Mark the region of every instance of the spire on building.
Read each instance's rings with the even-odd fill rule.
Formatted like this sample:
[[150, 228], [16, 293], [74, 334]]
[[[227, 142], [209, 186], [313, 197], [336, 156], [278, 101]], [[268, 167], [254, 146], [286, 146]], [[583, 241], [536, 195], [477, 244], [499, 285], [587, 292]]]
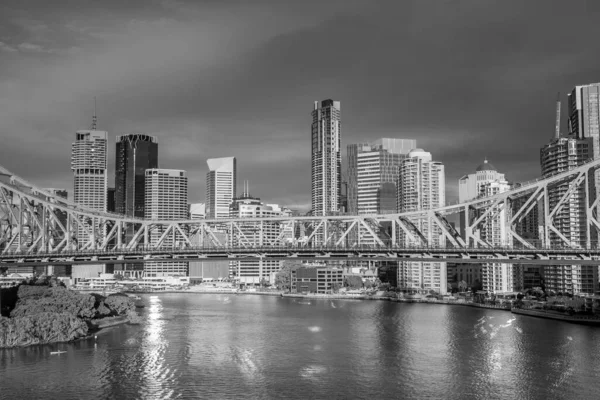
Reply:
[[97, 130], [97, 122], [96, 105], [96, 96], [94, 96], [94, 113], [92, 119], [91, 131], [92, 130]]

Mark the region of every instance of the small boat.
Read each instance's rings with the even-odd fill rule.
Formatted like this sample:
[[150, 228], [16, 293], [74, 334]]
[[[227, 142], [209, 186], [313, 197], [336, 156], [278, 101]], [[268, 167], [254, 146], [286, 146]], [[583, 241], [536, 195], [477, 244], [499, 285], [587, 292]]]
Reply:
[[49, 353], [52, 355], [66, 353], [66, 351], [53, 351]]

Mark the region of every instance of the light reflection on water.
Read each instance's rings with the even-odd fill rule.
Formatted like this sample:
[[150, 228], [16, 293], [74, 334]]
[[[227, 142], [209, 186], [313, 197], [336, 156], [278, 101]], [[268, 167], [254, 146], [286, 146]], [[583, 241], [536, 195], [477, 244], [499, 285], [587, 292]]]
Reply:
[[[158, 398], [249, 398], [253, 399], [308, 398], [421, 398], [472, 399], [600, 398], [600, 329], [514, 315], [501, 311], [439, 305], [401, 304], [382, 302], [340, 301], [313, 300], [308, 305], [284, 298], [253, 296], [223, 296], [188, 294], [163, 294], [155, 296], [144, 296], [143, 323], [137, 326], [126, 325], [102, 330], [96, 339], [67, 344], [0, 350], [0, 395], [9, 398]], [[49, 352], [58, 348], [67, 350], [66, 354], [50, 357]]]

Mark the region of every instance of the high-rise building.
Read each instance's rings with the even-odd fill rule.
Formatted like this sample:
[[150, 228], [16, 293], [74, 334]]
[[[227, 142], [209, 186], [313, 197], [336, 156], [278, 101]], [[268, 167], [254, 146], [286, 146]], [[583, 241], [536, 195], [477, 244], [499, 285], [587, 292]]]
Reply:
[[[389, 212], [389, 197], [389, 184], [382, 193], [383, 185], [387, 183], [396, 185], [398, 178], [398, 168], [411, 150], [416, 148], [416, 140], [410, 139], [402, 139], [382, 138], [370, 143], [352, 144], [347, 146], [348, 168], [348, 211], [353, 214], [376, 214], [382, 212], [382, 208]], [[394, 206], [391, 211], [395, 211], [396, 207], [395, 202], [396, 194], [394, 189]], [[383, 193], [384, 199], [380, 198]]]
[[94, 130], [81, 130], [76, 132], [76, 141], [72, 144], [71, 167], [74, 174], [74, 201], [83, 206], [99, 211], [106, 211], [107, 203], [107, 132]]
[[115, 196], [115, 188], [110, 188], [110, 186], [107, 190], [107, 211], [110, 212], [114, 212], [116, 211]]
[[[494, 166], [485, 159], [483, 164], [477, 167], [475, 172], [464, 176], [459, 179], [459, 202], [466, 202], [481, 197], [486, 197], [510, 190], [510, 185], [503, 174], [498, 172]], [[515, 272], [512, 264], [502, 263], [487, 263], [475, 266], [482, 269], [480, 273], [482, 289], [490, 293], [511, 292], [516, 289], [514, 280]], [[504, 246], [508, 244], [508, 235], [506, 227], [506, 209], [498, 209], [487, 215], [482, 222], [480, 228], [480, 240], [493, 246]], [[470, 219], [479, 217], [483, 211], [473, 213]], [[464, 236], [465, 227], [461, 225], [461, 232]], [[464, 224], [464, 216], [461, 214], [461, 224]]]
[[[575, 168], [587, 160], [593, 152], [594, 141], [592, 136], [581, 140], [574, 135], [567, 135], [553, 139], [540, 150], [540, 156], [542, 176], [547, 177]], [[547, 234], [551, 245], [565, 245], [561, 236], [567, 239], [573, 245], [586, 247], [586, 229], [587, 223], [586, 198], [584, 188], [580, 187], [576, 188], [552, 218], [553, 225], [560, 234], [550, 230]], [[598, 267], [581, 265], [546, 265], [544, 269], [544, 280], [546, 289], [566, 293], [594, 293], [598, 287]], [[548, 202], [551, 210], [559, 203], [564, 195], [569, 191], [570, 183], [566, 182], [548, 188]], [[574, 120], [572, 127], [577, 125]]]
[[341, 107], [340, 102], [328, 99], [320, 102], [315, 101], [312, 114], [311, 141], [312, 145], [311, 156], [311, 173], [312, 215], [319, 216], [340, 212], [341, 190]]
[[588, 158], [596, 158], [600, 156], [600, 103], [599, 99], [600, 95], [600, 82], [591, 84], [576, 86], [568, 97], [569, 125], [569, 134], [573, 135], [576, 139], [592, 139], [592, 147], [589, 152]]
[[[280, 235], [281, 229], [279, 222], [275, 221], [271, 222], [265, 221], [261, 223], [262, 228], [257, 228], [256, 222], [252, 222], [251, 219], [265, 217], [277, 217], [290, 210], [280, 208], [275, 205], [266, 205], [258, 199], [251, 196], [245, 190], [241, 197], [234, 199], [230, 207], [230, 218], [248, 219], [248, 222], [238, 221], [237, 225], [239, 230], [236, 234], [230, 236], [230, 247], [259, 247], [277, 240]], [[281, 269], [282, 262], [278, 260], [244, 260], [231, 262], [230, 275], [242, 285], [259, 285], [263, 280], [269, 282], [271, 277]], [[262, 229], [262, 236], [260, 231]]]
[[[445, 172], [444, 165], [440, 162], [433, 161], [430, 153], [418, 148], [410, 151], [406, 159], [402, 161], [399, 167], [397, 205], [398, 212], [403, 212], [425, 210], [441, 207], [445, 205]], [[398, 286], [404, 288], [411, 288], [436, 291], [443, 294], [447, 292], [447, 275], [445, 262], [401, 262], [398, 268]], [[417, 218], [410, 220], [423, 235], [430, 245], [444, 247], [446, 242], [441, 230], [435, 223], [428, 218]], [[408, 237], [404, 237], [406, 244], [410, 245]]]
[[145, 170], [158, 168], [158, 142], [157, 137], [143, 134], [128, 134], [126, 135], [117, 136], [116, 141], [115, 192], [115, 207], [117, 213], [129, 216], [133, 216], [143, 218], [145, 214], [144, 210], [145, 200]]
[[206, 218], [210, 219], [229, 218], [229, 207], [236, 195], [237, 174], [236, 157], [226, 157], [222, 158], [208, 159], [207, 162], [209, 169], [206, 179]]
[[[74, 174], [74, 185], [73, 198], [74, 202], [97, 211], [105, 212], [107, 208], [107, 138], [108, 132], [95, 130], [95, 121], [92, 130], [80, 130], [76, 132], [75, 142], [72, 143], [71, 168]], [[80, 265], [73, 269], [73, 276], [75, 280], [83, 278], [96, 277], [104, 270], [104, 265]], [[83, 248], [91, 239], [90, 232], [79, 226], [76, 237], [78, 249]], [[101, 242], [106, 233], [105, 227], [93, 226], [96, 242]]]
[[[145, 219], [160, 220], [167, 220], [188, 219], [188, 181], [186, 171], [169, 169], [147, 169], [145, 173]], [[153, 261], [144, 263], [144, 272], [146, 276], [188, 276], [188, 262], [161, 262]], [[179, 231], [174, 231], [164, 237], [160, 247], [179, 247], [184, 245], [184, 239]], [[168, 228], [164, 226], [159, 226], [152, 230], [149, 235], [150, 243], [155, 246]]]

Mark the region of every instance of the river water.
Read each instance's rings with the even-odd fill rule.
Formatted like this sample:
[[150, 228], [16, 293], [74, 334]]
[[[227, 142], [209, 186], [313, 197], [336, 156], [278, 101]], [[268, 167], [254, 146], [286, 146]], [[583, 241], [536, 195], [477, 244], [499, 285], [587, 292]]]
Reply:
[[[102, 330], [95, 338], [73, 343], [0, 350], [0, 399], [158, 399], [181, 398], [221, 399], [347, 399], [600, 399], [600, 329], [512, 314], [504, 311], [445, 305], [393, 303], [383, 301], [309, 300], [247, 295], [181, 294], [144, 295], [143, 323], [137, 326], [125, 325]], [[49, 355], [55, 350], [67, 350], [63, 355]]]

